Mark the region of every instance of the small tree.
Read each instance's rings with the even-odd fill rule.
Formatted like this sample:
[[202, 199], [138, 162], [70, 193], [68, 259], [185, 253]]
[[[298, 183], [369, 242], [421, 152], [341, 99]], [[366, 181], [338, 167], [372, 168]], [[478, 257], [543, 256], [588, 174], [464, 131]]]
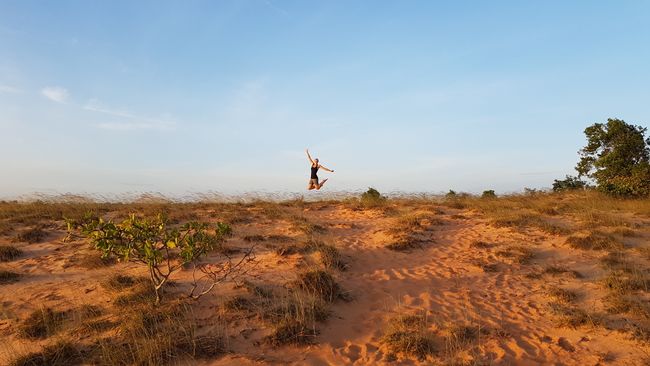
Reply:
[[598, 189], [611, 194], [633, 196], [644, 196], [650, 194], [650, 138], [645, 137], [646, 128], [629, 124], [622, 120], [616, 119], [608, 119], [607, 124], [597, 123], [586, 128], [584, 132], [587, 138], [587, 145], [579, 151], [580, 159], [576, 167], [579, 177], [585, 176], [594, 180]]
[[[79, 222], [68, 221], [68, 229], [70, 233], [75, 229], [79, 229], [82, 234], [90, 239], [94, 247], [102, 252], [102, 258], [114, 256], [120, 260], [137, 262], [147, 266], [150, 278], [156, 297], [156, 304], [160, 303], [164, 287], [168, 282], [171, 275], [189, 263], [193, 263], [195, 272], [198, 269], [205, 274], [201, 277], [212, 279], [214, 283], [223, 281], [242, 269], [247, 260], [251, 258], [252, 249], [245, 254], [241, 261], [234, 263], [228, 256], [226, 263], [218, 266], [196, 265], [198, 260], [210, 252], [218, 250], [225, 254], [223, 245], [227, 236], [231, 235], [231, 226], [220, 222], [213, 226], [207, 223], [189, 222], [179, 227], [170, 227], [166, 219], [161, 215], [154, 219], [139, 218], [132, 214], [128, 219], [116, 224], [112, 220], [106, 221], [101, 218], [87, 217]], [[190, 296], [196, 298], [195, 290], [197, 286], [196, 279]], [[205, 294], [215, 286], [204, 286], [206, 290], [197, 295]]]

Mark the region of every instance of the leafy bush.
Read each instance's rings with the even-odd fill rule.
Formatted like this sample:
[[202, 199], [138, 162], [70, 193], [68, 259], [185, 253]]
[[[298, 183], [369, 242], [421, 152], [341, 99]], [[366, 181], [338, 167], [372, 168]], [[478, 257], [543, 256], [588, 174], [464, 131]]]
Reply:
[[362, 194], [360, 200], [363, 205], [369, 207], [378, 206], [382, 204], [386, 201], [386, 198], [380, 194], [381, 193], [374, 188], [370, 187], [367, 191]]
[[554, 192], [558, 192], [572, 190], [583, 189], [587, 187], [587, 183], [583, 181], [579, 178], [571, 175], [566, 175], [564, 180], [554, 180], [552, 188]]
[[486, 190], [482, 192], [481, 198], [489, 199], [496, 198], [497, 196], [494, 190]]
[[110, 220], [106, 221], [100, 218], [87, 217], [79, 222], [68, 221], [69, 230], [78, 227], [83, 235], [89, 237], [95, 248], [101, 251], [103, 257], [114, 256], [123, 261], [132, 261], [144, 264], [148, 267], [150, 279], [156, 294], [156, 303], [160, 302], [163, 288], [168, 281], [172, 273], [180, 269], [188, 263], [194, 263], [209, 252], [222, 247], [224, 240], [232, 231], [229, 225], [219, 222], [213, 227], [209, 223], [190, 222], [178, 227], [170, 227], [165, 218], [161, 215], [154, 219], [139, 218], [132, 214], [129, 218], [117, 224]]

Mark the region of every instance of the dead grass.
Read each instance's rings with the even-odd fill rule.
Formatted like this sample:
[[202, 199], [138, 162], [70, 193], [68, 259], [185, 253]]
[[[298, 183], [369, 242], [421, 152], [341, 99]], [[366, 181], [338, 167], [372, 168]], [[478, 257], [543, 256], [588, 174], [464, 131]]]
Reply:
[[511, 246], [504, 249], [496, 252], [496, 255], [501, 257], [508, 258], [515, 263], [522, 264], [529, 264], [534, 257], [534, 254], [531, 249], [521, 245], [516, 246]]
[[83, 251], [75, 254], [73, 257], [69, 258], [65, 267], [74, 266], [80, 267], [86, 269], [96, 269], [108, 267], [115, 265], [117, 261], [115, 257], [102, 257], [98, 251], [92, 250], [94, 251]]
[[387, 346], [389, 352], [396, 354], [401, 354], [408, 357], [413, 357], [422, 360], [430, 356], [436, 355], [439, 351], [439, 347], [436, 342], [436, 336], [434, 332], [430, 330], [430, 324], [427, 318], [422, 315], [399, 315], [389, 321], [388, 328], [380, 341]]
[[596, 326], [600, 324], [602, 317], [596, 314], [590, 314], [574, 305], [558, 303], [550, 303], [551, 312], [555, 315], [555, 322], [557, 327], [563, 327], [575, 329], [576, 328], [587, 325]]
[[336, 247], [330, 244], [319, 241], [312, 240], [306, 244], [306, 250], [312, 250], [318, 253], [319, 260], [324, 267], [328, 269], [345, 270], [349, 267], [343, 259], [340, 253]]
[[77, 308], [66, 310], [54, 310], [50, 308], [43, 308], [35, 310], [17, 326], [17, 335], [23, 338], [32, 339], [44, 339], [52, 336], [65, 329], [71, 329], [83, 322], [98, 317], [103, 313], [103, 309], [92, 305], [84, 305]]
[[42, 339], [47, 338], [58, 332], [63, 327], [65, 322], [70, 318], [70, 311], [56, 311], [49, 308], [43, 308], [34, 311], [25, 319], [20, 323], [17, 329], [17, 334], [23, 338], [34, 339]]
[[135, 287], [148, 284], [149, 280], [143, 277], [137, 277], [119, 274], [113, 274], [107, 279], [101, 282], [101, 286], [111, 291], [121, 291]]
[[18, 281], [20, 279], [21, 275], [21, 274], [12, 271], [4, 270], [0, 270], [0, 285], [13, 283]]
[[265, 339], [266, 343], [276, 346], [291, 344], [302, 345], [315, 343], [315, 338], [318, 334], [317, 323], [324, 321], [329, 317], [330, 313], [326, 305], [320, 297], [301, 292], [291, 292], [272, 298], [266, 305], [263, 311], [263, 318], [271, 325], [273, 330]]
[[292, 230], [300, 232], [308, 236], [312, 236], [316, 234], [321, 234], [325, 232], [326, 228], [318, 224], [315, 224], [309, 221], [306, 217], [298, 215], [294, 215], [289, 217], [289, 221], [291, 225]]
[[118, 337], [111, 337], [98, 340], [93, 346], [92, 352], [89, 356], [90, 364], [115, 365], [157, 365], [175, 363], [185, 359], [213, 358], [226, 352], [222, 334], [197, 334], [197, 323], [188, 305], [180, 302], [160, 307], [155, 307], [148, 304], [127, 308], [119, 325]]
[[325, 271], [321, 270], [312, 270], [299, 274], [298, 279], [293, 282], [293, 286], [329, 302], [332, 302], [344, 295], [340, 287], [332, 275]]
[[571, 290], [552, 286], [547, 289], [547, 294], [557, 302], [567, 304], [574, 303], [578, 298], [578, 292]]
[[608, 275], [604, 278], [602, 282], [606, 289], [618, 294], [629, 294], [635, 291], [643, 291], [648, 292], [650, 288], [650, 274], [646, 271], [633, 271], [629, 272], [618, 270], [608, 272]]
[[57, 342], [46, 346], [41, 351], [31, 353], [17, 357], [9, 363], [9, 366], [62, 366], [77, 365], [83, 363], [82, 352], [79, 346], [67, 340], [61, 340]]
[[610, 292], [603, 300], [607, 306], [606, 310], [610, 313], [614, 314], [629, 313], [645, 319], [650, 319], [650, 302], [648, 301], [633, 295], [620, 294], [615, 292]]
[[4, 245], [0, 245], [0, 262], [12, 261], [21, 255], [22, 255], [22, 251], [19, 249], [13, 246]]
[[618, 227], [612, 230], [612, 234], [619, 235], [625, 237], [638, 237], [642, 235], [639, 232], [634, 230], [627, 227]]
[[578, 236], [574, 235], [567, 238], [566, 243], [568, 245], [573, 249], [590, 250], [608, 250], [623, 249], [624, 247], [623, 243], [619, 241], [612, 236], [598, 231], [594, 231], [585, 236]]
[[576, 270], [572, 270], [564, 266], [554, 265], [550, 265], [546, 267], [545, 267], [543, 271], [543, 274], [548, 274], [552, 276], [568, 275], [569, 276], [573, 278], [583, 278], [582, 274]]
[[31, 244], [35, 243], [39, 243], [43, 241], [47, 236], [47, 232], [40, 227], [33, 227], [35, 228], [30, 228], [22, 231], [17, 234], [13, 239], [13, 241], [18, 242], [26, 242]]
[[493, 247], [495, 245], [493, 244], [482, 241], [476, 240], [470, 243], [470, 248], [479, 249], [488, 249]]

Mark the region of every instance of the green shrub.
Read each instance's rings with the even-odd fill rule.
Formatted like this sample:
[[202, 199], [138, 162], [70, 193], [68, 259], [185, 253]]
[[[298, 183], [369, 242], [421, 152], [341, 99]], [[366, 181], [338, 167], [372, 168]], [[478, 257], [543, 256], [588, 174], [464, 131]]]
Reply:
[[492, 199], [497, 197], [497, 196], [494, 190], [486, 190], [482, 192], [481, 198], [488, 199]]
[[363, 205], [367, 207], [372, 207], [381, 205], [385, 203], [386, 198], [379, 193], [375, 188], [370, 187], [367, 191], [362, 194], [360, 200]]

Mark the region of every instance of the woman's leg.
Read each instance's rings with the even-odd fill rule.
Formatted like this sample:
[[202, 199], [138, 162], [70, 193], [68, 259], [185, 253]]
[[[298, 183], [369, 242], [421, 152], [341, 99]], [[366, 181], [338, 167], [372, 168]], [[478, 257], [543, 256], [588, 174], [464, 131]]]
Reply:
[[327, 177], [326, 179], [325, 179], [319, 184], [318, 184], [316, 189], [319, 190], [320, 190], [328, 179]]

